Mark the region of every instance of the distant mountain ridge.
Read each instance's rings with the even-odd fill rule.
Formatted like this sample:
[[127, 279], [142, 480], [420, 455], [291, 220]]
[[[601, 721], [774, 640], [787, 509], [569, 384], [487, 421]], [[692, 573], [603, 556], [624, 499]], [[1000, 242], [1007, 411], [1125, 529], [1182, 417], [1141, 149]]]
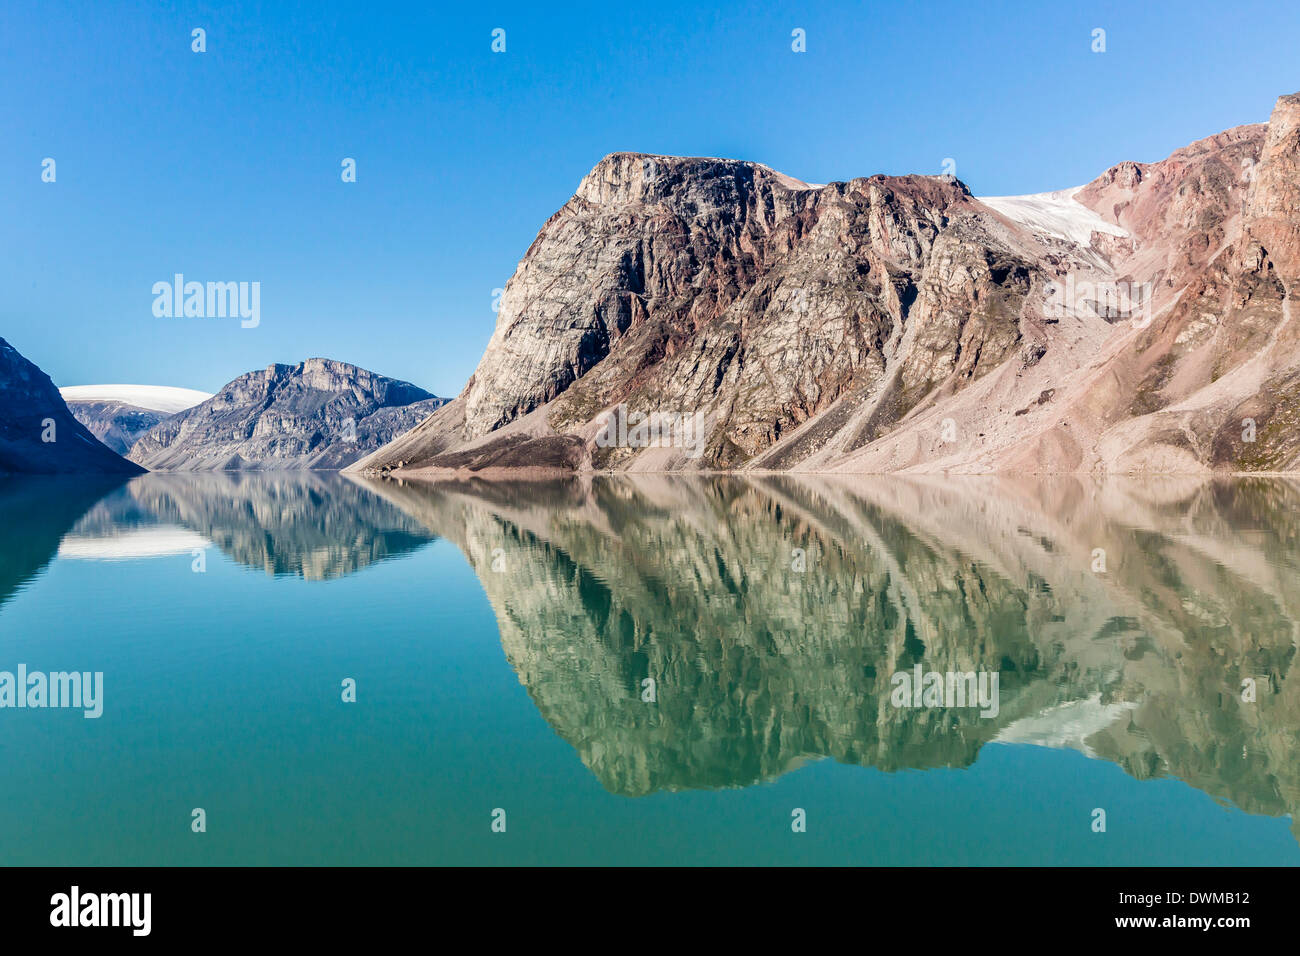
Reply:
[[447, 401], [415, 386], [331, 359], [312, 358], [295, 365], [276, 364], [238, 377], [205, 401], [163, 419], [138, 438], [127, 454], [132, 460], [151, 470], [182, 471], [340, 469], [418, 424]]
[[171, 415], [211, 398], [211, 393], [190, 389], [160, 386], [111, 384], [62, 387], [60, 391], [73, 415], [103, 443], [124, 457], [142, 435]]

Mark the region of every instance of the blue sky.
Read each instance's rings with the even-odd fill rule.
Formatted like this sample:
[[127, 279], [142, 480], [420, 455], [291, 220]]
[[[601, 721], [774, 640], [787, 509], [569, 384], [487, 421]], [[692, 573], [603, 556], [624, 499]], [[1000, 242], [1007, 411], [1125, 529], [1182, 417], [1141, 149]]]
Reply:
[[[442, 395], [459, 393], [492, 332], [492, 300], [540, 228], [602, 155], [619, 150], [735, 157], [762, 162], [807, 181], [824, 182], [877, 173], [939, 173], [946, 158], [977, 195], [1035, 192], [1082, 184], [1121, 160], [1156, 161], [1185, 143], [1235, 125], [1265, 121], [1276, 96], [1300, 90], [1300, 5], [1282, 3], [755, 3], [511, 4], [42, 2], [4, 0], [0, 16], [0, 334], [64, 385], [123, 382], [215, 389], [246, 370], [323, 355], [411, 381]], [[155, 318], [151, 287], [178, 272], [193, 280], [261, 282], [261, 324], [245, 330], [237, 320]], [[206, 29], [207, 53], [191, 52], [191, 29]], [[343, 157], [357, 160], [357, 183], [339, 178]], [[491, 31], [506, 29], [506, 53], [493, 54]], [[790, 50], [794, 28], [806, 30], [807, 53]], [[1092, 53], [1092, 30], [1106, 29], [1106, 53]], [[40, 181], [45, 157], [56, 159], [56, 182]]]

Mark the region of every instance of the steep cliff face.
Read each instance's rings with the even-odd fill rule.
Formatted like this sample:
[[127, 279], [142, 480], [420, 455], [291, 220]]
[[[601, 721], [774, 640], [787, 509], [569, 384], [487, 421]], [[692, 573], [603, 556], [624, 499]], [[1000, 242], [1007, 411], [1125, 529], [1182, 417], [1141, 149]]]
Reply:
[[[464, 410], [438, 433], [455, 432], [447, 446], [490, 453], [502, 437], [515, 434], [583, 446], [582, 461], [600, 467], [736, 467], [765, 451], [793, 430], [836, 406], [872, 404], [878, 425], [898, 419], [938, 383], [975, 380], [1018, 348], [1021, 338], [1019, 314], [1033, 274], [1032, 258], [1009, 230], [975, 202], [960, 182], [942, 177], [875, 177], [813, 188], [752, 163], [615, 153], [584, 178], [575, 196], [547, 223], [504, 290], [497, 329], [482, 362], [458, 402]], [[693, 456], [681, 448], [601, 447], [595, 440], [602, 412], [625, 405], [629, 416], [656, 412], [701, 414], [707, 421], [707, 443]], [[434, 442], [376, 457], [367, 468], [445, 451]]]
[[[754, 163], [619, 153], [603, 159], [541, 231], [504, 290], [495, 333], [466, 389], [440, 416], [357, 464], [366, 473], [428, 474], [519, 468], [645, 470], [734, 469], [873, 472], [1182, 471], [1292, 467], [1300, 451], [1282, 425], [1235, 448], [1229, 435], [1242, 429], [1242, 403], [1261, 404], [1256, 425], [1285, 417], [1277, 398], [1300, 386], [1285, 291], [1300, 269], [1298, 94], [1280, 99], [1268, 124], [1240, 127], [1199, 141], [1156, 163], [1121, 163], [1077, 191], [981, 202], [951, 177], [872, 177], [813, 187]], [[699, 421], [701, 441], [636, 426], [686, 414]]]
[[[1292, 321], [1292, 294], [1300, 267], [1300, 95], [1279, 98], [1268, 124], [1225, 133], [1180, 152], [1199, 152], [1190, 162], [1178, 153], [1163, 165], [1171, 168], [1143, 171], [1142, 182], [1111, 195], [1133, 197], [1127, 209], [1120, 201], [1114, 207], [1121, 221], [1130, 216], [1143, 232], [1165, 236], [1165, 263], [1151, 272], [1151, 280], [1167, 290], [1168, 304], [1157, 309], [1150, 326], [1121, 341], [1125, 350], [1111, 361], [1107, 370], [1120, 385], [1104, 403], [1106, 430], [1097, 437], [1096, 459], [1118, 470], [1198, 470], [1267, 471], [1294, 470], [1300, 462], [1300, 436], [1291, 410], [1300, 388], [1300, 331]], [[1152, 200], [1151, 193], [1170, 197], [1162, 203]]]
[[86, 473], [129, 476], [145, 470], [126, 460], [104, 445], [74, 417], [49, 377], [4, 340], [0, 338], [0, 474], [75, 474]]
[[129, 457], [153, 470], [200, 471], [341, 468], [420, 423], [445, 402], [424, 390], [341, 362], [316, 358], [294, 365], [276, 365], [239, 377], [205, 402], [167, 418], [148, 431], [132, 447]]
[[[1250, 243], [1258, 243], [1270, 258], [1286, 291], [1292, 293], [1300, 276], [1300, 93], [1279, 98], [1270, 120], [1260, 161], [1252, 182], [1246, 210], [1247, 234]], [[1247, 261], [1253, 260], [1253, 252], [1247, 252]]]
[[994, 362], [1017, 340], [1014, 302], [965, 329], [949, 319], [1001, 285], [1015, 299], [1015, 283], [990, 274], [993, 256], [947, 225], [952, 217], [971, 216], [972, 200], [959, 183], [921, 177], [873, 178], [814, 190], [753, 164], [615, 154], [587, 176], [574, 199], [549, 224], [506, 289], [497, 334], [465, 394], [467, 439], [478, 437], [553, 399], [552, 426], [581, 429], [598, 410], [620, 403], [653, 409], [702, 411], [715, 422], [703, 464], [736, 466], [849, 393], [878, 389], [901, 332], [903, 314], [917, 304], [921, 346], [950, 360], [948, 369], [919, 362], [907, 384], [924, 393], [927, 380], [953, 370], [959, 338], [968, 346], [962, 371], [974, 375], [981, 359]]

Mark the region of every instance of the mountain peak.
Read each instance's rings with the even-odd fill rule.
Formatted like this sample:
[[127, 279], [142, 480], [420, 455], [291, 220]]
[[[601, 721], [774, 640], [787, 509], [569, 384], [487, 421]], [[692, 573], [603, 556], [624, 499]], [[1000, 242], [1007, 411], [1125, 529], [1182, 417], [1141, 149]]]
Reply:
[[317, 356], [295, 364], [272, 363], [263, 370], [247, 373], [226, 384], [212, 398], [156, 424], [130, 450], [130, 458], [156, 470], [262, 470], [316, 468], [341, 468], [416, 425], [445, 402], [419, 387], [342, 362]]

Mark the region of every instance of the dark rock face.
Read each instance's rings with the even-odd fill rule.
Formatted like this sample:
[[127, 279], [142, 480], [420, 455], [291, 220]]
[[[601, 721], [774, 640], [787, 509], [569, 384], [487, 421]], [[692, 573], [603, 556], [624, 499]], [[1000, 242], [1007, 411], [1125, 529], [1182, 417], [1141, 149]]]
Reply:
[[1279, 278], [1290, 293], [1300, 281], [1300, 93], [1279, 98], [1270, 119], [1266, 139], [1250, 192], [1246, 212], [1248, 237], [1263, 248], [1274, 264]]
[[141, 408], [121, 402], [101, 401], [74, 401], [68, 403], [69, 411], [94, 435], [108, 447], [120, 455], [125, 456], [140, 437], [163, 420], [170, 417], [170, 413]]
[[0, 338], [0, 473], [27, 474], [112, 474], [124, 476], [141, 473], [144, 469], [125, 459], [103, 444], [75, 418], [48, 376], [4, 340]]
[[303, 469], [340, 469], [419, 424], [446, 402], [419, 388], [340, 362], [317, 358], [294, 365], [273, 365], [233, 380], [207, 401], [163, 420], [142, 436], [129, 452], [131, 458], [153, 470], [188, 471]]

